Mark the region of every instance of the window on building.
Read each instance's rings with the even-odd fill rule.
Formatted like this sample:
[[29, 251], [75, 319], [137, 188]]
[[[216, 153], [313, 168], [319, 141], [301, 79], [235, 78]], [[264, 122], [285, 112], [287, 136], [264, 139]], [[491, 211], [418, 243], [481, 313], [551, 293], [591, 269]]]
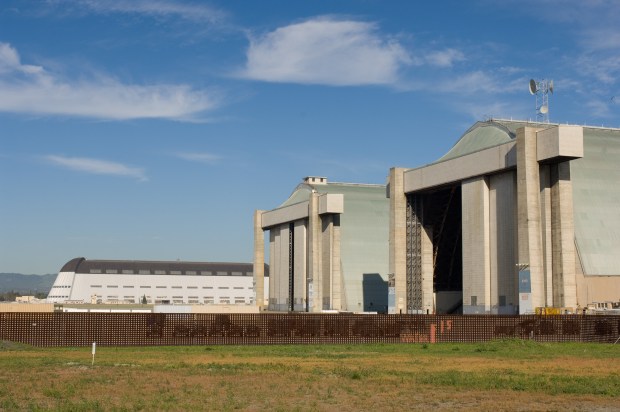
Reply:
[[150, 275], [151, 273], [151, 271], [150, 270], [142, 269], [137, 272], [142, 275]]
[[173, 289], [182, 289], [182, 286], [172, 286]]
[[118, 288], [118, 285], [107, 285], [107, 288]]
[[192, 275], [197, 275], [197, 272], [195, 271], [186, 271], [185, 274], [189, 276]]
[[101, 269], [90, 269], [90, 273], [93, 274], [98, 274], [102, 273]]
[[154, 273], [156, 275], [165, 275], [166, 273], [166, 271], [164, 270], [155, 270]]
[[151, 288], [151, 286], [140, 286], [140, 288], [145, 288], [143, 289], [150, 288]]
[[219, 270], [216, 274], [218, 275], [216, 276], [227, 276], [228, 274], [228, 272], [220, 271]]
[[156, 288], [161, 288], [162, 289], [167, 287], [165, 286], [156, 286]]
[[124, 285], [123, 288], [134, 288], [134, 286], [132, 285]]
[[102, 285], [90, 285], [91, 288], [102, 288]]
[[203, 289], [213, 289], [213, 287], [211, 286], [203, 286]]
[[232, 289], [243, 289], [243, 287], [235, 287]]
[[118, 272], [118, 270], [116, 269], [106, 269], [105, 273], [108, 274], [117, 274]]
[[241, 272], [231, 272], [231, 275], [234, 276], [241, 276], [244, 274]]
[[134, 274], [134, 271], [130, 269], [125, 269], [121, 271], [123, 272], [121, 273], [126, 274]]
[[170, 274], [173, 275], [181, 275], [182, 273], [181, 271], [177, 270], [174, 270], [170, 271]]
[[188, 286], [187, 289], [196, 289], [199, 287], [195, 286]]

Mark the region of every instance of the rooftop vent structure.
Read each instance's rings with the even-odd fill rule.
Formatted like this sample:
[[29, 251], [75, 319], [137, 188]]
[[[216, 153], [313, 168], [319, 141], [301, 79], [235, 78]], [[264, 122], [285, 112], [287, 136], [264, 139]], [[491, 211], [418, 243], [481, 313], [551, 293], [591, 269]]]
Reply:
[[305, 183], [310, 184], [327, 184], [327, 179], [326, 177], [308, 176], [303, 179], [304, 184]]

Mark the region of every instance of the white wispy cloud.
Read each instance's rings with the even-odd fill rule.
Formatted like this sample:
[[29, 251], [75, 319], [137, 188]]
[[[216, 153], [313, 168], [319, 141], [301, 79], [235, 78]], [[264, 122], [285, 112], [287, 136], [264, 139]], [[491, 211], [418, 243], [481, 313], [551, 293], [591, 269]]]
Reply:
[[51, 115], [79, 116], [103, 119], [120, 120], [144, 118], [158, 118], [191, 121], [204, 112], [217, 107], [217, 99], [203, 90], [197, 90], [187, 85], [172, 85], [166, 84], [148, 85], [126, 84], [111, 77], [101, 76], [79, 79], [66, 78], [59, 74], [46, 71], [43, 67], [22, 64], [17, 50], [7, 43], [0, 43], [0, 111], [6, 112]]
[[177, 158], [179, 158], [184, 160], [213, 164], [217, 162], [221, 159], [221, 156], [210, 153], [182, 152], [178, 152], [174, 154]]
[[593, 29], [584, 30], [581, 41], [584, 45], [590, 49], [599, 50], [616, 50], [620, 49], [620, 29], [617, 24], [616, 25]]
[[507, 75], [500, 70], [497, 71], [477, 70], [476, 71], [459, 73], [450, 76], [438, 77], [434, 82], [430, 82], [425, 86], [428, 90], [437, 92], [453, 94], [467, 95], [500, 93], [505, 94], [527, 92], [528, 79], [522, 76], [514, 77], [511, 72]]
[[21, 64], [19, 56], [16, 50], [8, 44], [0, 42], [0, 75], [12, 72], [16, 72], [30, 74], [38, 74], [43, 72], [42, 68], [38, 66]]
[[133, 0], [129, 1], [125, 0], [48, 0], [48, 4], [61, 6], [65, 7], [72, 6], [85, 11], [102, 14], [122, 13], [123, 14], [138, 14], [156, 17], [175, 17], [187, 20], [204, 21], [215, 23], [221, 22], [226, 17], [226, 13], [221, 10], [207, 5], [203, 3], [192, 3], [161, 0]]
[[321, 17], [279, 28], [262, 36], [250, 39], [246, 67], [239, 75], [244, 78], [272, 82], [282, 82], [339, 86], [364, 85], [393, 85], [399, 81], [399, 72], [405, 66], [411, 63], [410, 57], [403, 47], [395, 40], [378, 33], [376, 25], [366, 22]]
[[576, 69], [586, 76], [594, 78], [606, 84], [617, 83], [620, 72], [620, 56], [615, 54], [610, 56], [590, 55], [583, 55], [574, 62]]
[[434, 51], [427, 54], [424, 59], [426, 62], [428, 64], [439, 67], [451, 67], [457, 62], [465, 60], [465, 56], [463, 52], [459, 50], [451, 48], [446, 48], [448, 49]]
[[477, 120], [495, 118], [510, 119], [508, 118], [526, 119], [534, 114], [533, 105], [529, 107], [528, 106], [525, 101], [488, 100], [483, 101], [474, 99], [473, 101], [461, 102], [459, 109], [464, 108], [465, 112], [471, 116], [471, 118]]
[[120, 163], [97, 159], [76, 157], [69, 157], [54, 155], [48, 155], [43, 158], [48, 162], [52, 164], [76, 171], [94, 174], [120, 176], [133, 178], [139, 181], [148, 181], [145, 171], [141, 168], [131, 167]]

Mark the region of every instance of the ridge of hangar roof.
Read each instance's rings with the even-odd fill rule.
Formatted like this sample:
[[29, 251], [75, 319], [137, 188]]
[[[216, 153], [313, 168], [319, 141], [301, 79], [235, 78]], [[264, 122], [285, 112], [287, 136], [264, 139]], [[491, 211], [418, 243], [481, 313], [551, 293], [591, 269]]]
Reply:
[[[523, 127], [532, 127], [544, 129], [561, 125], [558, 123], [546, 123], [517, 120], [491, 119], [487, 121], [478, 121], [463, 134], [446, 154], [432, 163], [437, 163], [503, 144], [515, 139], [517, 130]], [[620, 130], [614, 128], [583, 125], [585, 135], [608, 132], [615, 133]]]
[[296, 187], [288, 198], [274, 210], [300, 203], [309, 200], [310, 194], [314, 191], [321, 193], [340, 193], [344, 194], [356, 191], [378, 190], [385, 191], [385, 185], [379, 184], [352, 183], [338, 182], [328, 182], [315, 184], [304, 181], [299, 184]]
[[437, 163], [483, 150], [492, 147], [507, 143], [515, 139], [517, 130], [523, 127], [530, 126], [528, 127], [547, 128], [560, 125], [556, 123], [544, 123], [527, 121], [496, 119], [491, 119], [486, 121], [478, 121], [463, 134], [446, 154], [432, 163]]
[[74, 272], [76, 273], [87, 272], [93, 269], [115, 269], [119, 270], [128, 269], [141, 270], [139, 269], [162, 270], [205, 270], [238, 271], [250, 271], [254, 268], [252, 263], [227, 262], [199, 262], [177, 261], [153, 261], [131, 260], [88, 260], [82, 256], [71, 260], [62, 267], [61, 272]]

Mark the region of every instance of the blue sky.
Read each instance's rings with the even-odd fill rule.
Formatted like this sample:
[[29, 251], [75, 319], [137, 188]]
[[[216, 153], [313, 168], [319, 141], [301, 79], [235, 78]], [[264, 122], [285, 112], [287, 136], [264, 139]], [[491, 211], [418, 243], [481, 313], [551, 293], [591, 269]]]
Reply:
[[306, 175], [320, 175], [332, 181], [384, 183], [391, 166], [414, 167], [431, 162], [443, 155], [474, 122], [490, 118], [536, 119], [534, 97], [528, 93], [528, 79], [554, 79], [555, 93], [550, 99], [551, 122], [620, 127], [620, 2], [603, 0], [447, 1], [426, 2], [373, 0], [258, 1], [88, 0], [3, 0], [0, 6], [0, 272], [54, 273], [70, 258], [218, 261], [252, 261], [252, 210], [275, 208]]

